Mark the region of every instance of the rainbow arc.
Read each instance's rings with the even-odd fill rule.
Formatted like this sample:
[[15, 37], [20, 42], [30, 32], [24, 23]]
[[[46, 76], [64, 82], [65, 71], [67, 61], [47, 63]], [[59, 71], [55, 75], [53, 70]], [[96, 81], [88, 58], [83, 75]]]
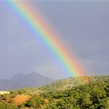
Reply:
[[59, 36], [53, 29], [53, 27], [50, 27], [49, 22], [40, 15], [40, 11], [37, 10], [33, 11], [31, 7], [27, 4], [25, 2], [11, 1], [12, 2], [8, 2], [8, 4], [10, 7], [16, 14], [17, 15], [25, 22], [36, 35], [36, 38], [40, 39], [44, 45], [48, 50], [48, 51], [52, 52], [53, 55], [59, 62], [63, 67], [63, 68], [66, 72], [67, 73], [72, 77], [85, 75], [86, 73], [80, 65], [79, 63], [73, 54], [68, 51], [66, 46], [64, 45], [59, 37]]

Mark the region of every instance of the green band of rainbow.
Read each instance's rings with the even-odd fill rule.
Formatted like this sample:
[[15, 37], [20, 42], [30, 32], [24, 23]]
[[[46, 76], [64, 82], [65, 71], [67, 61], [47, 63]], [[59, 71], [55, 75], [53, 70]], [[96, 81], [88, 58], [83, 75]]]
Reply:
[[8, 2], [8, 3], [12, 10], [14, 10], [18, 16], [20, 16], [23, 20], [24, 18], [25, 23], [27, 23], [28, 27], [29, 25], [31, 29], [37, 34], [36, 37], [40, 38], [41, 42], [42, 41], [49, 51], [51, 51], [53, 54], [58, 60], [62, 65], [66, 72], [67, 74], [68, 72], [69, 76], [81, 76], [86, 74], [83, 69], [82, 69], [77, 61], [74, 56], [70, 53], [62, 42], [59, 38], [59, 37], [56, 32], [54, 32], [48, 24], [48, 22], [46, 22], [46, 20], [42, 18], [38, 11], [36, 13], [36, 10], [34, 11], [25, 3], [20, 2], [16, 1], [10, 1], [12, 2]]

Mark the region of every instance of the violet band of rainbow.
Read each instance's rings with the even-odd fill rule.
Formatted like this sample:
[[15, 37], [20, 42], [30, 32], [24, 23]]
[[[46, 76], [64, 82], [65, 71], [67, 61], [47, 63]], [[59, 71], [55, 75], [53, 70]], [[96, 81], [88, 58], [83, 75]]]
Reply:
[[46, 19], [42, 19], [44, 18], [39, 14], [38, 9], [37, 11], [32, 10], [32, 8], [31, 8], [25, 3], [20, 2], [16, 1], [9, 1], [7, 2], [8, 4], [12, 10], [12, 11], [16, 12], [17, 15], [20, 16], [21, 19], [27, 23], [27, 25], [33, 30], [36, 35], [37, 39], [38, 37], [46, 47], [49, 50], [47, 51], [51, 51], [54, 56], [59, 62], [63, 67], [63, 68], [66, 72], [67, 73], [72, 77], [85, 75], [86, 73], [83, 68], [82, 68], [80, 64], [75, 57], [75, 56], [68, 51], [67, 48], [62, 42], [58, 35], [54, 30], [53, 32], [53, 28], [50, 27], [48, 23], [47, 21], [46, 23]]

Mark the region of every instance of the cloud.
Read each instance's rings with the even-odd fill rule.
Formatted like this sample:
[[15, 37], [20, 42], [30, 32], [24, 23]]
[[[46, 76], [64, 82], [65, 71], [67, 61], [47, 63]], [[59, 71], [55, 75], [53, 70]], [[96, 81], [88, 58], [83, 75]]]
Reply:
[[[47, 1], [45, 2], [36, 1], [32, 2], [29, 2], [29, 6], [30, 4], [34, 10], [39, 9], [39, 12], [46, 18], [45, 21], [48, 20], [51, 25], [56, 32], [59, 33], [59, 36], [66, 45], [82, 64], [89, 74], [90, 75], [95, 75], [108, 74], [109, 69], [109, 42], [108, 44], [109, 38], [109, 21], [108, 23], [109, 15], [109, 3], [107, 2], [79, 2], [67, 1], [69, 2], [53, 1], [51, 2]], [[51, 58], [53, 57], [49, 54], [49, 50], [45, 50], [43, 45], [42, 44], [38, 42], [37, 37], [36, 35], [32, 34], [26, 26], [19, 20], [17, 16], [13, 15], [11, 11], [6, 9], [5, 3], [1, 3], [0, 6], [1, 7], [0, 14], [0, 31], [1, 29], [0, 36], [0, 72], [1, 78], [10, 77], [16, 73], [20, 72], [29, 73], [33, 71], [35, 71], [44, 75], [55, 78], [61, 78], [67, 76], [65, 77], [69, 76], [55, 63], [57, 61], [54, 59]]]
[[71, 76], [68, 74], [62, 69], [54, 63], [49, 62], [51, 63], [47, 64], [44, 63], [39, 66], [36, 66], [36, 68], [34, 68], [35, 73], [36, 72], [41, 72], [39, 73], [45, 76], [47, 76], [54, 79], [60, 79], [65, 78]]
[[89, 76], [90, 75], [108, 75], [109, 71], [108, 67], [109, 69], [109, 61], [103, 61], [89, 60], [84, 60], [80, 62], [83, 63], [84, 63], [86, 70]]

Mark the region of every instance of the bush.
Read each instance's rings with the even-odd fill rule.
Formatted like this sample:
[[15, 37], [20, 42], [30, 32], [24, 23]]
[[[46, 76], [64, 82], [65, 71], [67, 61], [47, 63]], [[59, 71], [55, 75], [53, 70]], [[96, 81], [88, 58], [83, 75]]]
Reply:
[[43, 103], [44, 105], [44, 100], [39, 96], [36, 95], [34, 96], [28, 101], [26, 105], [29, 107], [40, 108]]

